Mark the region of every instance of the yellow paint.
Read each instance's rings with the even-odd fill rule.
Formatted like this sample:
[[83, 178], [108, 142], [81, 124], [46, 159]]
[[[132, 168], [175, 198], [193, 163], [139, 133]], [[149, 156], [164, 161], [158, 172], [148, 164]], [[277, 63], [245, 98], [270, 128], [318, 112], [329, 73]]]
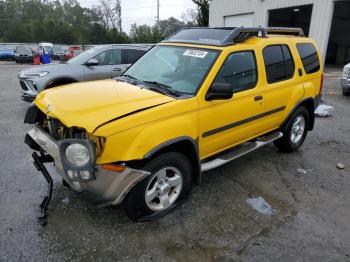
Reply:
[[[68, 127], [76, 126], [86, 129], [88, 133], [106, 138], [105, 147], [102, 154], [97, 160], [98, 164], [141, 159], [150, 151], [159, 145], [177, 137], [186, 136], [198, 141], [200, 159], [204, 159], [238, 144], [242, 143], [266, 133], [279, 128], [296, 104], [303, 98], [313, 98], [318, 95], [322, 70], [316, 74], [298, 76], [298, 68], [303, 68], [295, 44], [300, 43], [315, 43], [308, 38], [286, 37], [274, 37], [264, 38], [252, 38], [244, 43], [225, 47], [217, 47], [200, 45], [167, 43], [162, 45], [170, 45], [196, 47], [220, 50], [221, 53], [206, 78], [196, 96], [188, 99], [176, 99], [129, 84], [113, 80], [109, 80], [72, 84], [67, 86], [50, 89], [40, 93], [34, 103], [44, 112], [50, 109], [49, 116], [58, 119]], [[235, 94], [232, 99], [223, 101], [206, 101], [205, 96], [218, 72], [229, 53], [245, 50], [253, 50], [256, 56], [258, 71], [258, 82], [255, 88]], [[273, 44], [285, 44], [289, 46], [295, 62], [295, 75], [289, 80], [269, 85], [267, 83], [262, 51], [266, 46]], [[283, 106], [287, 107], [283, 111], [233, 128], [208, 137], [202, 137], [203, 133]], [[260, 95], [265, 98], [260, 101], [254, 101], [254, 97]], [[140, 112], [124, 116], [135, 111]]]

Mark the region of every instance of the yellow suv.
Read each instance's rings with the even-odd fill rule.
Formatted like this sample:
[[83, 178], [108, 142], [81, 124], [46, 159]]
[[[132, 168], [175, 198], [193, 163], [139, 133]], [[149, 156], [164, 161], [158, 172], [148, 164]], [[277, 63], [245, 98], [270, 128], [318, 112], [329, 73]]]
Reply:
[[43, 163], [53, 162], [64, 183], [76, 191], [92, 193], [98, 206], [122, 204], [131, 220], [148, 220], [165, 215], [189, 195], [193, 183], [200, 183], [201, 173], [213, 169], [269, 143], [273, 142], [281, 151], [292, 152], [302, 145], [308, 132], [314, 128], [314, 110], [321, 98], [323, 76], [321, 59], [314, 41], [304, 36], [302, 30], [290, 28], [243, 28], [193, 28], [183, 29], [154, 47], [142, 57], [120, 77], [115, 79], [67, 85], [40, 92], [35, 101], [35, 105], [28, 109], [24, 122], [36, 125], [26, 135], [25, 141], [34, 151], [33, 156], [35, 165], [44, 175], [50, 186], [49, 194], [42, 203], [43, 218], [45, 218], [47, 206], [51, 198], [52, 180]]

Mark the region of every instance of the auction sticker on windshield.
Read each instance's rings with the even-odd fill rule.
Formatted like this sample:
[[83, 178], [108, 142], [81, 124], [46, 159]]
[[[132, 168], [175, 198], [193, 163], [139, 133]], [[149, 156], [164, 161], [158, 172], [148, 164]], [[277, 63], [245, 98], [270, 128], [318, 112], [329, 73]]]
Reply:
[[183, 54], [184, 56], [188, 56], [200, 58], [205, 58], [205, 57], [208, 53], [208, 52], [200, 50], [190, 49], [186, 50]]

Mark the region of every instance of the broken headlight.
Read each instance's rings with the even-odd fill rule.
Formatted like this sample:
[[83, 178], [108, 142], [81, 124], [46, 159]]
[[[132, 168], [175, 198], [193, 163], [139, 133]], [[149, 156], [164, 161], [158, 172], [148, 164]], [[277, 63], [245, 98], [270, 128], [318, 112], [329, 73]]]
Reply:
[[65, 172], [72, 181], [89, 181], [95, 179], [94, 174], [95, 165], [96, 161], [96, 149], [94, 144], [88, 140], [78, 139], [67, 139], [59, 141], [60, 149], [60, 154], [62, 162], [63, 167]]

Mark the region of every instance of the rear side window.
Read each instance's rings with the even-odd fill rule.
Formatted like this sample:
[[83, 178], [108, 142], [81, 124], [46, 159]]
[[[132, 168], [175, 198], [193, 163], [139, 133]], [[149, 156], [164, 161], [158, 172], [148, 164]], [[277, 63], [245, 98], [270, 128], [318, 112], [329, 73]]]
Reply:
[[136, 62], [146, 51], [142, 50], [132, 49], [125, 49], [124, 52], [125, 55], [124, 56], [125, 64], [132, 64]]
[[230, 54], [227, 58], [215, 79], [213, 83], [225, 83], [230, 85], [231, 90], [235, 93], [254, 88], [256, 85], [258, 79], [257, 76], [257, 68], [254, 53], [251, 51], [246, 51]]
[[308, 74], [315, 73], [319, 71], [320, 69], [320, 62], [318, 56], [317, 51], [313, 44], [297, 44], [297, 48], [304, 67], [305, 72]]
[[293, 77], [295, 69], [294, 61], [290, 52], [289, 48], [285, 45], [274, 45], [266, 47], [263, 51], [263, 54], [265, 65], [267, 80], [269, 84], [289, 79]]

